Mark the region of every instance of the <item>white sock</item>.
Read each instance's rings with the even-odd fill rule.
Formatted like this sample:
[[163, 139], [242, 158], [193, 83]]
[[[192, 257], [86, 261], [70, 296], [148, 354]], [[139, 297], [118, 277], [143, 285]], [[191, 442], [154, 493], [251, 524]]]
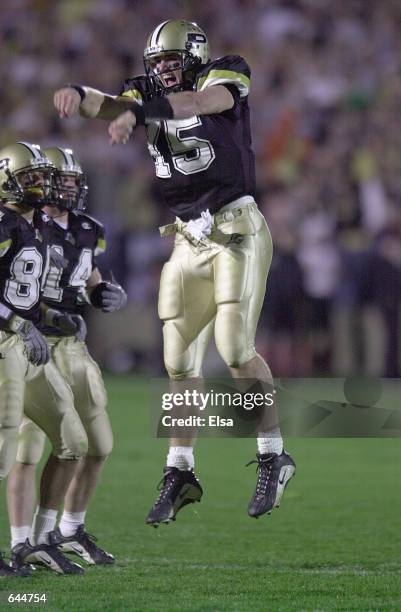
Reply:
[[54, 530], [56, 525], [57, 517], [57, 510], [49, 509], [38, 506], [35, 513], [32, 528], [32, 532], [34, 543], [37, 544], [48, 543], [48, 533]]
[[31, 530], [31, 525], [24, 525], [19, 527], [11, 526], [10, 530], [11, 532], [11, 549], [18, 544], [24, 543], [27, 538], [29, 538]]
[[59, 524], [60, 531], [63, 536], [68, 537], [75, 534], [79, 526], [85, 522], [86, 510], [81, 512], [70, 512], [64, 510]]
[[193, 447], [189, 446], [177, 446], [173, 447], [170, 447], [169, 452], [167, 456], [167, 467], [175, 467], [183, 471], [192, 469], [194, 466], [194, 462]]
[[277, 427], [272, 430], [268, 432], [259, 432], [257, 440], [258, 451], [260, 454], [273, 453], [277, 453], [279, 456], [283, 451], [283, 440], [281, 436], [280, 428]]

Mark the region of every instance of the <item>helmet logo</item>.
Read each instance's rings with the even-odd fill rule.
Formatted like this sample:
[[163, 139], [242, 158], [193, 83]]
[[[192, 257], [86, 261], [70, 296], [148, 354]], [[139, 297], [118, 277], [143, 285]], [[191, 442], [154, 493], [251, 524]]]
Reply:
[[199, 43], [206, 43], [206, 37], [204, 34], [198, 33], [189, 33], [188, 32], [187, 37], [188, 42]]

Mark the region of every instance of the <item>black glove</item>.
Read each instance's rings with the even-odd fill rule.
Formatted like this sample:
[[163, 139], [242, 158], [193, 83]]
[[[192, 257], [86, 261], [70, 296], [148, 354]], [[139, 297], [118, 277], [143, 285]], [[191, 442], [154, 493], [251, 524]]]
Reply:
[[119, 310], [125, 306], [127, 302], [127, 295], [123, 288], [117, 282], [102, 281], [95, 286], [90, 295], [90, 301], [93, 306], [100, 309], [104, 312], [113, 312]]
[[50, 359], [50, 350], [44, 337], [31, 321], [26, 320], [15, 315], [10, 322], [9, 328], [20, 336], [24, 343], [28, 360], [35, 365], [45, 365]]
[[75, 336], [78, 340], [83, 341], [85, 340], [87, 333], [87, 329], [86, 324], [82, 316], [75, 314], [63, 313], [53, 309], [48, 309], [44, 316], [44, 324], [57, 328], [66, 336]]

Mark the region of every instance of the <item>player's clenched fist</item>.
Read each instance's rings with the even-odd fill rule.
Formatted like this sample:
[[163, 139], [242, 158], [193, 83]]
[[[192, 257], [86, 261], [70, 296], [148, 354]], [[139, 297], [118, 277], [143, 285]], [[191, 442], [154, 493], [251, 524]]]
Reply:
[[54, 104], [61, 118], [66, 118], [78, 114], [81, 101], [81, 97], [77, 90], [71, 87], [65, 87], [56, 91], [54, 95]]
[[130, 111], [126, 111], [110, 123], [108, 131], [110, 136], [110, 144], [122, 143], [125, 144], [128, 140], [133, 130], [136, 125], [136, 118], [134, 113]]

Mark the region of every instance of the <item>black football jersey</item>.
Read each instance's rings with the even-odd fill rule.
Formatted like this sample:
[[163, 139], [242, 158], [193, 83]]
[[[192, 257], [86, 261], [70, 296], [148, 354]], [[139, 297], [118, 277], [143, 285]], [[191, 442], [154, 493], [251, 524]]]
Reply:
[[[15, 313], [37, 324], [40, 319], [40, 303], [43, 280], [46, 268], [47, 246], [51, 240], [52, 222], [45, 214], [39, 211], [35, 211], [32, 224], [14, 210], [1, 206], [0, 211], [0, 308], [11, 310]], [[4, 329], [6, 322], [0, 316], [0, 328]]]
[[[255, 163], [251, 143], [250, 122], [248, 100], [250, 77], [250, 69], [242, 57], [233, 55], [222, 57], [210, 62], [197, 72], [193, 90], [202, 91], [211, 86], [222, 85], [228, 87], [234, 98], [234, 107], [219, 114], [196, 116], [182, 120], [170, 120], [150, 123], [146, 127], [149, 151], [155, 162], [156, 174], [166, 203], [174, 215], [185, 221], [199, 217], [201, 212], [207, 209], [214, 213], [227, 203], [245, 195], [255, 195]], [[138, 77], [125, 81], [123, 95], [130, 97], [139, 103], [150, 98], [146, 85], [146, 78]]]
[[[74, 211], [69, 214], [69, 221], [66, 230], [54, 221], [52, 240], [48, 248], [53, 248], [64, 258], [66, 265], [65, 269], [60, 269], [50, 263], [44, 284], [42, 301], [50, 307], [60, 311], [75, 314], [81, 314], [87, 302], [86, 293], [86, 284], [93, 271], [97, 266], [96, 257], [105, 251], [106, 245], [103, 225], [88, 215], [81, 212]], [[53, 328], [42, 326], [41, 331], [46, 334], [57, 335], [62, 335], [60, 331]]]

